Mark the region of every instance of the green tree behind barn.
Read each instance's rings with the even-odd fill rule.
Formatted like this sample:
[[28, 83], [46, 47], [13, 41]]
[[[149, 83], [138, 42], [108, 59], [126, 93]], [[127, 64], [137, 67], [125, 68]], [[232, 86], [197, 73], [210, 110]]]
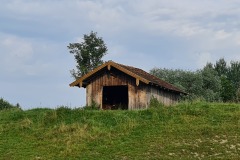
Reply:
[[95, 68], [104, 63], [102, 59], [104, 55], [106, 55], [107, 50], [108, 50], [102, 38], [97, 36], [97, 32], [95, 32], [91, 31], [89, 35], [84, 33], [83, 42], [79, 43], [70, 43], [68, 47], [70, 53], [75, 55], [74, 56], [77, 64], [76, 66], [76, 70], [74, 69], [70, 71], [72, 76], [76, 79], [82, 76], [91, 71]]
[[229, 66], [223, 57], [214, 64], [208, 63], [202, 69], [195, 71], [188, 71], [177, 69], [176, 70], [170, 69], [153, 68], [150, 72], [152, 74], [179, 87], [189, 94], [188, 98], [193, 99], [197, 98], [204, 99], [210, 102], [216, 101], [231, 102], [240, 102], [240, 62], [236, 61], [231, 61]]

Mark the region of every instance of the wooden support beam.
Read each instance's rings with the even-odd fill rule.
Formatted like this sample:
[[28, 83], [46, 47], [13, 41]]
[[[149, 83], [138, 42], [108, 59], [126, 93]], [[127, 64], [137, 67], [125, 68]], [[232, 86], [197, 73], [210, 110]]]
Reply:
[[110, 72], [111, 66], [109, 63], [107, 67]]
[[140, 79], [136, 78], [136, 86], [139, 86], [139, 80]]
[[79, 83], [79, 87], [81, 88], [83, 84], [81, 80]]

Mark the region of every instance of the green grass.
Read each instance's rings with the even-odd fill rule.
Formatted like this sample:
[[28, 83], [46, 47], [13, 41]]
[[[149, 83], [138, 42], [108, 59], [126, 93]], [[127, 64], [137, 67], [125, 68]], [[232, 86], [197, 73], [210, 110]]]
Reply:
[[147, 110], [129, 111], [120, 111], [122, 110], [110, 111], [72, 109], [61, 107], [57, 109], [35, 109], [24, 111], [15, 108], [0, 111], [0, 159], [39, 159], [43, 160], [54, 159], [239, 159], [240, 155], [240, 104], [230, 104], [197, 102], [189, 103], [185, 102], [172, 107], [164, 107], [156, 103], [152, 103], [152, 108]]

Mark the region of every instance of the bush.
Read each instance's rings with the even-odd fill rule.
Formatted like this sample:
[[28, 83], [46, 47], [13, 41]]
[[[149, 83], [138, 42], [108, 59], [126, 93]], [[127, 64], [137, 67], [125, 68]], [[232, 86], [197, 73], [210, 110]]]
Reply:
[[15, 106], [11, 104], [7, 101], [2, 98], [0, 98], [0, 110], [9, 109], [16, 108], [20, 108], [19, 103], [18, 106]]
[[157, 100], [157, 98], [152, 97], [150, 101], [150, 105], [149, 108], [152, 109], [162, 108], [164, 105], [164, 104]]

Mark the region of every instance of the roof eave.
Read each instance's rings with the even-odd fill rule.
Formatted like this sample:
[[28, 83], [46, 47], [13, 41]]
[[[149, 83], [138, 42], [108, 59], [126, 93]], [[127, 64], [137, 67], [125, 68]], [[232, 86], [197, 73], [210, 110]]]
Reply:
[[163, 88], [165, 91], [165, 89], [170, 91], [175, 92], [186, 95], [187, 95], [189, 94], [183, 91], [179, 90], [178, 90], [167, 88], [153, 82], [151, 82], [149, 83], [157, 87]]
[[97, 72], [102, 69], [106, 67], [108, 67], [108, 70], [110, 70], [111, 66], [118, 69], [119, 70], [132, 77], [136, 78], [136, 80], [142, 81], [144, 83], [149, 84], [150, 82], [150, 81], [142, 77], [141, 77], [134, 73], [122, 67], [116, 63], [113, 62], [113, 61], [109, 61], [107, 62], [102, 65], [98, 67], [92, 71], [86, 74], [73, 82], [68, 85], [71, 87], [77, 86], [79, 87], [83, 87], [83, 81]]

